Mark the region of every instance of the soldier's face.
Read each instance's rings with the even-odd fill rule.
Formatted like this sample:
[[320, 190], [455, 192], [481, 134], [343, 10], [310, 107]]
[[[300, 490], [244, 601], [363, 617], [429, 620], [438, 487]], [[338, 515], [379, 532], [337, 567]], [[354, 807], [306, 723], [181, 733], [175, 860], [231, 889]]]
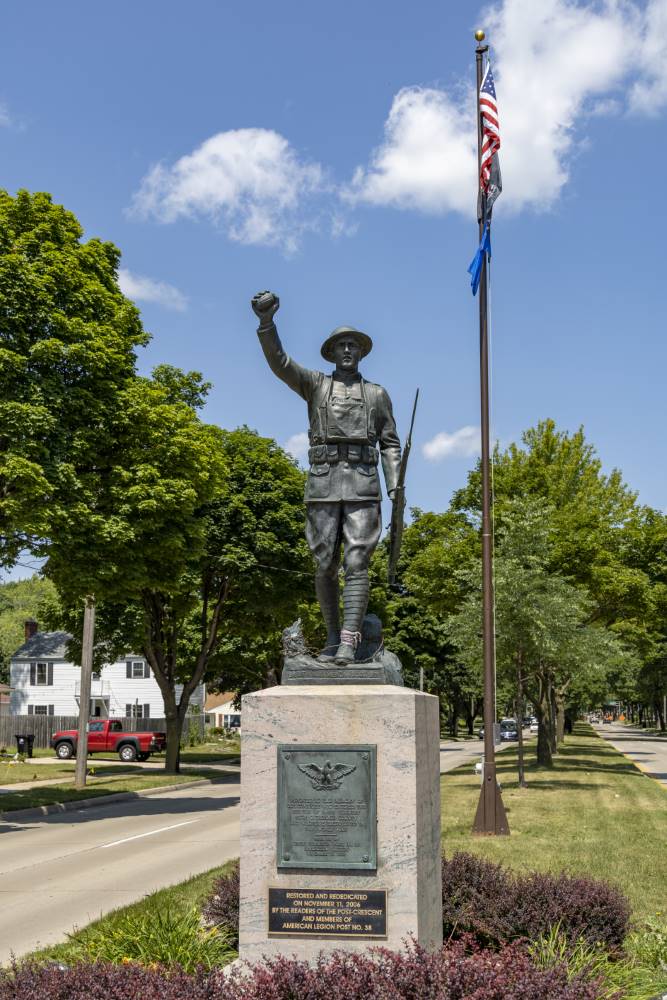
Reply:
[[335, 343], [332, 350], [337, 370], [347, 372], [356, 372], [361, 356], [361, 349], [356, 339], [349, 337], [340, 337]]

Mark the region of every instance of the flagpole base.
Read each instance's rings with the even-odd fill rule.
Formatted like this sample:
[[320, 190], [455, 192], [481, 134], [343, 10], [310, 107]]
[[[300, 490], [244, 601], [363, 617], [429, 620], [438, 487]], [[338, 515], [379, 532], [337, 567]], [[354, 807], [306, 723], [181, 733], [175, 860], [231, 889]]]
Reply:
[[474, 835], [501, 836], [510, 836], [509, 825], [500, 790], [496, 777], [495, 761], [491, 764], [485, 764], [479, 801], [472, 830]]

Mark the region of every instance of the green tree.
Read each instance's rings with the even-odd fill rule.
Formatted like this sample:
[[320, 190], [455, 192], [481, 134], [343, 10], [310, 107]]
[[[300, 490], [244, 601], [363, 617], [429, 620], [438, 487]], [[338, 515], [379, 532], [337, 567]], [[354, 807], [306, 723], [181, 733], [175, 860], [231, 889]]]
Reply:
[[121, 294], [116, 277], [120, 254], [113, 244], [96, 239], [82, 242], [82, 228], [72, 213], [53, 203], [49, 194], [20, 191], [15, 198], [0, 190], [0, 458], [0, 565], [12, 566], [23, 549], [34, 549], [36, 540], [48, 538], [53, 530], [52, 517], [67, 504], [73, 469], [94, 466], [118, 406], [118, 394], [134, 376], [136, 348], [148, 341], [135, 306]]
[[[167, 771], [178, 772], [180, 739], [191, 696], [202, 681], [209, 678], [227, 690], [242, 688], [247, 657], [234, 654], [264, 644], [267, 653], [261, 668], [277, 661], [281, 628], [292, 621], [300, 599], [313, 588], [303, 531], [303, 473], [275, 443], [245, 428], [229, 432], [201, 424], [189, 404], [165, 399], [165, 386], [145, 383], [135, 388], [142, 411], [126, 408], [128, 438], [120, 450], [118, 472], [110, 474], [104, 510], [89, 505], [63, 528], [73, 533], [50, 557], [47, 569], [67, 598], [75, 634], [79, 635], [81, 576], [88, 589], [101, 595], [97, 617], [98, 657], [105, 659], [140, 650], [149, 662], [164, 699], [167, 730]], [[77, 534], [85, 523], [91, 526], [86, 539]], [[85, 557], [88, 544], [96, 545], [92, 560]], [[81, 554], [77, 562], [68, 557], [73, 550]]]
[[9, 683], [9, 669], [11, 656], [23, 644], [25, 635], [24, 624], [27, 619], [42, 620], [47, 607], [55, 597], [55, 589], [52, 583], [34, 574], [31, 578], [0, 584], [0, 683]]
[[[82, 597], [91, 593], [97, 598], [97, 662], [141, 651], [151, 666], [164, 700], [168, 742], [167, 768], [176, 769], [181, 731], [191, 698], [205, 672], [215, 646], [226, 590], [224, 581], [213, 576], [202, 589], [201, 564], [207, 541], [205, 509], [221, 487], [226, 468], [222, 431], [201, 422], [192, 404], [202, 400], [207, 388], [196, 373], [183, 374], [171, 369], [166, 386], [162, 378], [134, 378], [118, 395], [118, 410], [94, 466], [73, 468], [68, 481], [68, 500], [52, 517], [53, 531], [46, 550], [45, 574], [56, 584], [73, 639], [72, 656], [80, 663]], [[195, 628], [190, 619], [200, 600], [204, 602]], [[178, 657], [180, 648], [188, 647], [187, 663]], [[179, 699], [175, 693], [178, 682], [183, 686]], [[181, 400], [178, 385], [184, 386]]]
[[[552, 570], [553, 507], [530, 497], [508, 501], [497, 539], [495, 566], [496, 659], [498, 679], [507, 682], [514, 691], [514, 708], [518, 722], [523, 715], [526, 695], [530, 698], [539, 722], [538, 743], [538, 761], [548, 767], [563, 735], [565, 700], [570, 688], [575, 687], [579, 696], [605, 690], [608, 670], [632, 656], [610, 630], [599, 624], [591, 624], [591, 601], [584, 587], [576, 586]], [[481, 609], [481, 566], [477, 565], [461, 572], [468, 584], [466, 596], [459, 609], [447, 620], [447, 629], [463, 661], [481, 669], [482, 649], [480, 633]], [[524, 783], [522, 752], [519, 757], [520, 783]]]

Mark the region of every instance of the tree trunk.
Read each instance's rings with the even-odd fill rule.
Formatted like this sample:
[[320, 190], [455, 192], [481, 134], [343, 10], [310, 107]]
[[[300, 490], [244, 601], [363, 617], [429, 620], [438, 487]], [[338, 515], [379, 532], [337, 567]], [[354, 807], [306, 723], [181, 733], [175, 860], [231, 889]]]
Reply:
[[518, 751], [517, 755], [518, 771], [518, 782], [520, 788], [528, 788], [525, 776], [523, 730], [524, 700], [522, 675], [521, 670], [521, 657], [519, 653], [517, 657], [517, 683], [515, 705], [515, 715], [517, 723], [518, 739]]
[[549, 723], [548, 732], [552, 756], [558, 753], [558, 746], [556, 728], [556, 696], [555, 689], [550, 678], [548, 682], [549, 702]]
[[175, 706], [173, 710], [167, 710], [166, 721], [166, 733], [167, 741], [165, 765], [165, 772], [171, 774], [176, 774], [180, 773], [180, 742], [182, 733], [183, 719]]
[[538, 765], [550, 768], [553, 764], [551, 742], [549, 737], [550, 713], [547, 684], [543, 676], [538, 676], [538, 695], [534, 703], [534, 708], [538, 723], [537, 758]]
[[465, 706], [465, 713], [467, 732], [469, 736], [474, 736], [474, 725], [475, 711], [474, 700], [472, 697], [470, 700], [466, 700]]
[[557, 746], [563, 743], [565, 734], [565, 700], [564, 695], [560, 692], [556, 690], [555, 695], [556, 721], [556, 742]]
[[457, 737], [458, 717], [458, 706], [454, 702], [452, 709], [450, 717], [450, 735], [453, 740]]

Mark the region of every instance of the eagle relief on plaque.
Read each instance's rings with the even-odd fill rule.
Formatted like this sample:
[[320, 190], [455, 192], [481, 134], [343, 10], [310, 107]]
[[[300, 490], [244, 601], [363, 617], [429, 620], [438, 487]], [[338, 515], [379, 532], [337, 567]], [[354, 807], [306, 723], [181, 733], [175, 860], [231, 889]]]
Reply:
[[375, 870], [377, 866], [376, 809], [376, 747], [372, 745], [291, 745], [278, 746], [278, 784], [277, 869]]

